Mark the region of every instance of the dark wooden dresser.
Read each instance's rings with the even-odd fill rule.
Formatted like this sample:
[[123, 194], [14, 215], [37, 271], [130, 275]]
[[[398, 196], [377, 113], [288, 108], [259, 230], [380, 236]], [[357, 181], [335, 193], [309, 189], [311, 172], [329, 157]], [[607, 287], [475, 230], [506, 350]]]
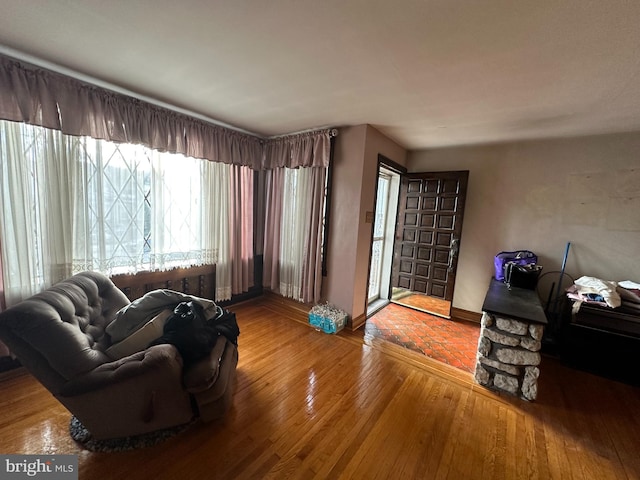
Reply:
[[567, 314], [561, 332], [561, 355], [564, 361], [572, 366], [590, 371], [596, 374], [635, 385], [640, 386], [640, 315], [630, 310], [622, 308], [612, 309], [583, 303], [577, 312]]

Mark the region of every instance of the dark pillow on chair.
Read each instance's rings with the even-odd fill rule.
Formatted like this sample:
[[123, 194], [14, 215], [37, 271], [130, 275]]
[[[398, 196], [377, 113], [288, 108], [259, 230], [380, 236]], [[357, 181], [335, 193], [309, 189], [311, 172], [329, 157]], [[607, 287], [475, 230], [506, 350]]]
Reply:
[[207, 356], [215, 344], [218, 336], [216, 329], [207, 325], [202, 306], [195, 302], [182, 302], [176, 306], [173, 313], [165, 323], [162, 336], [154, 341], [149, 346], [166, 343], [172, 344], [177, 348], [183, 359], [184, 365], [188, 366]]

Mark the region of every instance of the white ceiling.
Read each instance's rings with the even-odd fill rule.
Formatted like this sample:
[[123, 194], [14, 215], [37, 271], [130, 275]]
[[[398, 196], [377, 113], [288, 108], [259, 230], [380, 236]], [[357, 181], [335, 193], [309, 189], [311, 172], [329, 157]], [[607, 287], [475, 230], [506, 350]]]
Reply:
[[150, 98], [266, 137], [320, 127], [371, 124], [407, 149], [416, 149], [526, 139], [640, 130], [640, 1], [636, 0], [191, 0], [0, 0], [0, 50], [69, 69], [145, 98]]

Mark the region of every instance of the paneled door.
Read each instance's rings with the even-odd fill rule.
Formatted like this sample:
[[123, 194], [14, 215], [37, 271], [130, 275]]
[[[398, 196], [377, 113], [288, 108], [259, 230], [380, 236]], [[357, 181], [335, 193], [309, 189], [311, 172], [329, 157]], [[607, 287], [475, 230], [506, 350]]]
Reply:
[[392, 274], [392, 286], [397, 289], [429, 296], [448, 301], [452, 300], [455, 280], [468, 176], [468, 171], [420, 173], [402, 175]]

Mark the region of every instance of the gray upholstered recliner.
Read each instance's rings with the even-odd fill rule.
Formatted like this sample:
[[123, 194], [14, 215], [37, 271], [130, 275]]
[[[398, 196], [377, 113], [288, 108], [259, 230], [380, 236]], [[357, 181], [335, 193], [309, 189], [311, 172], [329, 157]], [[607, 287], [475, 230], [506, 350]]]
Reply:
[[187, 423], [197, 417], [209, 421], [221, 417], [230, 405], [234, 386], [238, 354], [236, 346], [221, 335], [209, 356], [184, 369], [182, 359], [176, 348], [169, 344], [156, 345], [114, 361], [105, 352], [112, 342], [105, 330], [120, 309], [130, 303], [124, 294], [104, 275], [94, 272], [82, 272], [0, 313], [0, 338], [27, 369], [99, 440], [140, 434]]

